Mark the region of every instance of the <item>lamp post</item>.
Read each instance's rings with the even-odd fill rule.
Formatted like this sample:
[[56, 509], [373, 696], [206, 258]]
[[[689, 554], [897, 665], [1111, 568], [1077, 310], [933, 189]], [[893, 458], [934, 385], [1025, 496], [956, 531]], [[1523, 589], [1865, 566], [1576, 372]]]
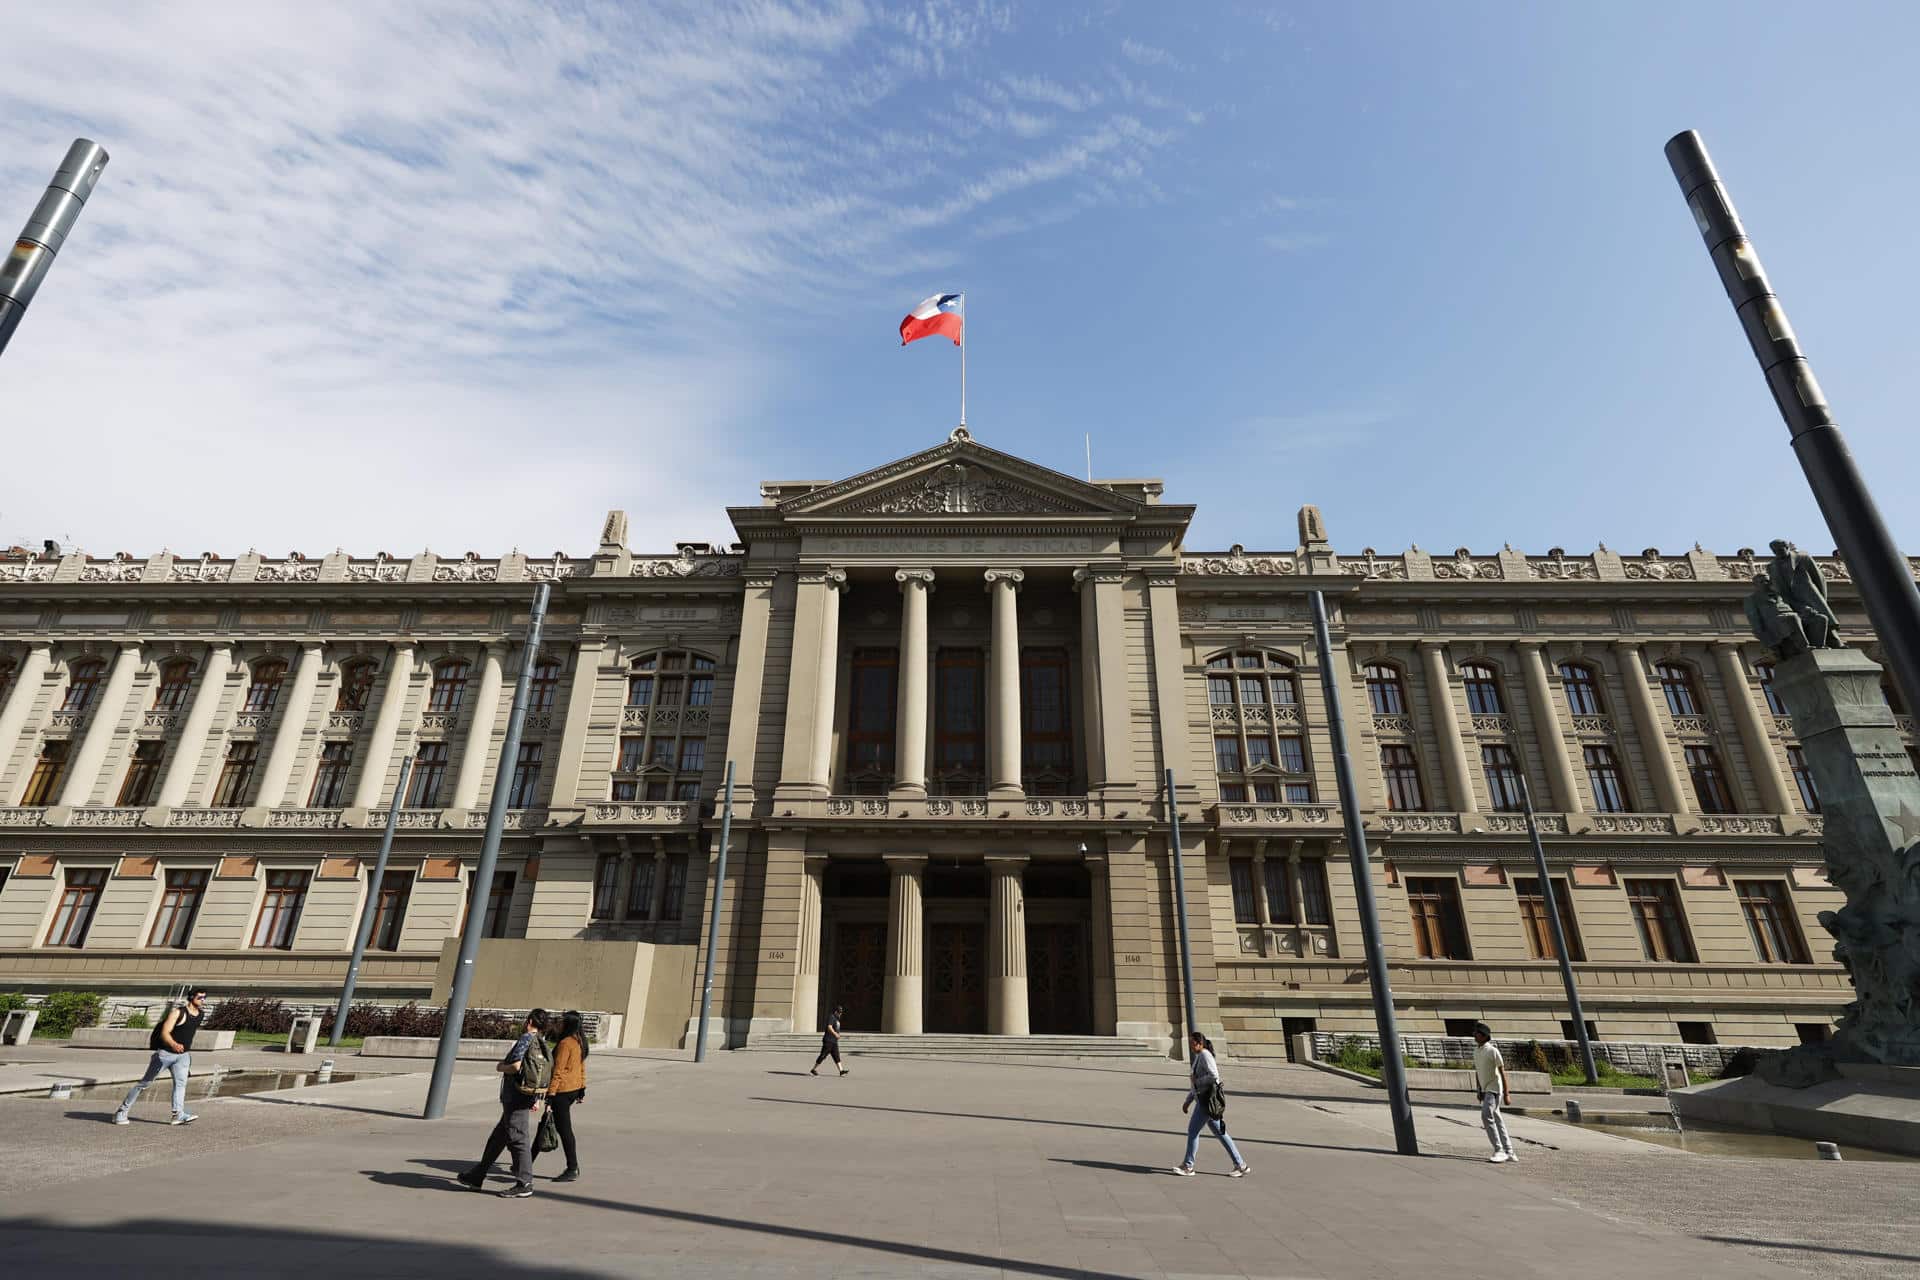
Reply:
[[1572, 967], [1566, 934], [1560, 915], [1556, 892], [1552, 884], [1526, 778], [1521, 771], [1519, 778], [1525, 818], [1552, 940], [1570, 1007], [1570, 1013], [1588, 1085], [1598, 1085], [1597, 1069]]
[[1865, 607], [1895, 683], [1911, 705], [1920, 705], [1920, 595], [1909, 563], [1889, 533], [1759, 261], [1757, 253], [1696, 131], [1675, 134], [1664, 151], [1787, 427], [1808, 483]]
[[378, 910], [381, 888], [389, 861], [400, 811], [414, 759], [410, 752], [402, 761], [385, 828], [369, 883], [368, 893], [357, 928], [353, 950], [334, 1018], [329, 1041], [330, 1047], [338, 1047], [341, 1042], [360, 971]]
[[0, 354], [4, 350], [98, 181], [109, 158], [105, 149], [88, 139], [75, 139], [7, 257], [0, 261]]
[[717, 955], [717, 937], [720, 925], [732, 815], [734, 780], [734, 761], [729, 760], [726, 765], [722, 806], [722, 818], [704, 960], [704, 976], [694, 1058], [696, 1063], [705, 1061]]
[[1193, 988], [1191, 954], [1184, 881], [1180, 818], [1172, 768], [1164, 770], [1164, 782], [1170, 828], [1169, 841], [1171, 870], [1175, 894], [1175, 907], [1180, 954], [1186, 1033], [1182, 1041], [1182, 1048], [1190, 1046], [1191, 1036], [1198, 1027]]

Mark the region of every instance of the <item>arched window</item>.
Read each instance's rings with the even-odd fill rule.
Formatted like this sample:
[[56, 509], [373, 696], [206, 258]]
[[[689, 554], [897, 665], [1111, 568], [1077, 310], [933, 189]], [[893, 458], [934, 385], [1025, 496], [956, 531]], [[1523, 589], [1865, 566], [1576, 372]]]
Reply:
[[62, 711], [81, 712], [88, 708], [97, 692], [104, 673], [104, 662], [96, 659], [88, 659], [71, 665], [69, 669], [69, 683], [62, 707]]
[[554, 706], [563, 666], [558, 659], [543, 657], [534, 666], [530, 676], [528, 709], [530, 713], [549, 712]]
[[194, 664], [186, 659], [176, 659], [162, 665], [153, 707], [157, 711], [176, 711], [182, 708], [186, 703], [194, 672]]
[[263, 660], [252, 665], [250, 682], [242, 710], [249, 713], [267, 713], [273, 710], [286, 673], [286, 664], [277, 660]]
[[1364, 676], [1372, 712], [1377, 715], [1398, 715], [1406, 713], [1407, 703], [1402, 675], [1397, 667], [1375, 662], [1364, 667]]
[[1702, 704], [1691, 670], [1684, 666], [1672, 663], [1661, 663], [1656, 666], [1656, 674], [1660, 682], [1670, 713], [1675, 716], [1697, 716], [1703, 714], [1701, 710]]
[[1769, 661], [1755, 664], [1755, 671], [1759, 679], [1762, 693], [1770, 712], [1777, 716], [1790, 716], [1791, 714], [1776, 688], [1776, 666]]
[[1291, 661], [1282, 654], [1250, 649], [1217, 655], [1207, 661], [1209, 701], [1213, 709], [1215, 760], [1222, 802], [1311, 803], [1314, 796], [1302, 719], [1298, 711], [1299, 681]]
[[644, 712], [629, 715], [612, 780], [611, 799], [698, 802], [706, 760], [706, 715], [693, 713], [712, 704], [716, 664], [712, 658], [683, 650], [644, 654], [631, 662], [627, 706]]
[[435, 665], [427, 710], [431, 713], [450, 714], [459, 712], [471, 672], [471, 664], [463, 659], [448, 658]]
[[361, 659], [350, 662], [343, 667], [335, 707], [337, 712], [364, 712], [367, 708], [377, 674], [377, 665], [372, 659]]
[[1506, 714], [1496, 671], [1488, 664], [1476, 662], [1462, 664], [1461, 674], [1466, 693], [1470, 713], [1490, 715]]
[[1571, 714], [1579, 715], [1604, 715], [1604, 706], [1596, 673], [1591, 667], [1576, 662], [1563, 662], [1557, 667]]

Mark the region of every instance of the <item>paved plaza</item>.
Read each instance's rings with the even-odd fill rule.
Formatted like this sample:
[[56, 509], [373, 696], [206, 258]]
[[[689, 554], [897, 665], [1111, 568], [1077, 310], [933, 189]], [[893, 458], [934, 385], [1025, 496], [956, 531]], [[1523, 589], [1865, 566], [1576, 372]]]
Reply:
[[[727, 1052], [700, 1066], [675, 1056], [603, 1053], [591, 1057], [589, 1097], [576, 1112], [585, 1177], [557, 1186], [558, 1153], [540, 1158], [534, 1199], [511, 1202], [462, 1190], [450, 1177], [476, 1155], [496, 1111], [487, 1064], [463, 1064], [446, 1121], [420, 1122], [424, 1063], [338, 1057], [339, 1069], [396, 1074], [286, 1093], [202, 1101], [197, 1125], [169, 1129], [163, 1098], [149, 1097], [124, 1129], [106, 1123], [113, 1099], [0, 1098], [8, 1158], [0, 1167], [0, 1241], [12, 1275], [469, 1275], [512, 1268], [530, 1275], [907, 1276], [1613, 1277], [1900, 1276], [1920, 1266], [1910, 1224], [1920, 1165], [1729, 1159], [1680, 1154], [1598, 1132], [1516, 1117], [1519, 1164], [1489, 1167], [1473, 1112], [1456, 1101], [1422, 1100], [1416, 1107], [1426, 1158], [1395, 1157], [1380, 1095], [1306, 1068], [1228, 1066], [1231, 1126], [1254, 1174], [1234, 1181], [1217, 1143], [1201, 1147], [1198, 1178], [1171, 1176], [1182, 1143], [1180, 1063], [1066, 1060], [1018, 1063], [855, 1058], [849, 1078], [808, 1077], [806, 1060]], [[64, 1071], [75, 1053], [5, 1050], [0, 1090]], [[96, 1078], [137, 1073], [144, 1055], [80, 1054]], [[251, 1066], [313, 1063], [259, 1052], [230, 1060]]]

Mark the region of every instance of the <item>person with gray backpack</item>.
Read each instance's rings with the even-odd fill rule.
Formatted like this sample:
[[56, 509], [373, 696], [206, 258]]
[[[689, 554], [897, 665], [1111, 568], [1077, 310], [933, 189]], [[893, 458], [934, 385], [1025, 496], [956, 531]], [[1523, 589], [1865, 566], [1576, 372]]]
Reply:
[[533, 1195], [531, 1169], [535, 1126], [551, 1082], [553, 1060], [544, 1038], [548, 1013], [538, 1008], [529, 1012], [522, 1034], [496, 1068], [502, 1076], [500, 1094], [502, 1114], [488, 1138], [480, 1162], [456, 1176], [458, 1181], [474, 1191], [483, 1190], [487, 1176], [504, 1150], [512, 1150], [514, 1185], [498, 1194], [503, 1198], [526, 1198]]
[[1183, 1105], [1183, 1111], [1192, 1110], [1183, 1162], [1173, 1170], [1180, 1176], [1194, 1177], [1199, 1135], [1203, 1126], [1210, 1128], [1219, 1139], [1234, 1165], [1229, 1176], [1239, 1178], [1251, 1171], [1227, 1131], [1225, 1120], [1226, 1098], [1212, 1043], [1196, 1029], [1190, 1036], [1190, 1064], [1191, 1086]]

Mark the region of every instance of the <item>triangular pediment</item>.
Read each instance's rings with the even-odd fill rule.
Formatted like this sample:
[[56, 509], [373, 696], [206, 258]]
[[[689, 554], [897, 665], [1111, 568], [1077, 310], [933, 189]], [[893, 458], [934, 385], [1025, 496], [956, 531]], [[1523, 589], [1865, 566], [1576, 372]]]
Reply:
[[798, 494], [777, 503], [782, 515], [812, 517], [1020, 516], [1134, 516], [1144, 505], [1133, 498], [982, 445], [961, 429], [939, 446], [834, 483]]

